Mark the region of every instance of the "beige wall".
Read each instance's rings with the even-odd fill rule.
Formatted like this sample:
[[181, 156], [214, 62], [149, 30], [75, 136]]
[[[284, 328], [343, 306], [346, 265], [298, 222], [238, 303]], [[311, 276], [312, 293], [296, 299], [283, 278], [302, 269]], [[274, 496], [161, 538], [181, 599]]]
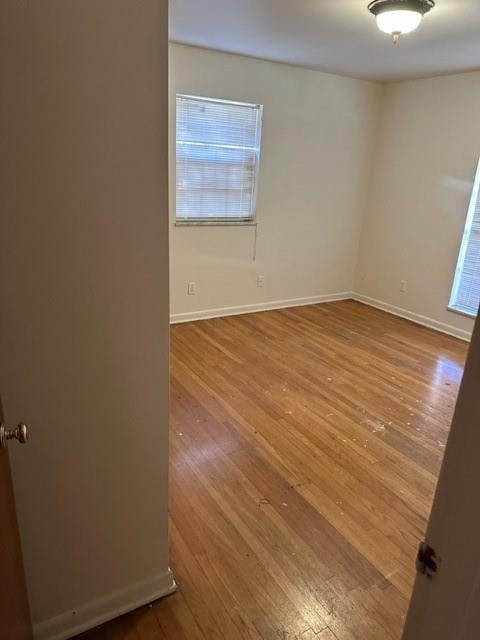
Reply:
[[[173, 317], [191, 317], [194, 312], [297, 299], [351, 291], [358, 254], [359, 240], [370, 167], [379, 88], [376, 84], [259, 60], [178, 45], [171, 45], [171, 193], [171, 300]], [[258, 197], [257, 260], [253, 260], [255, 230], [251, 227], [215, 228], [174, 227], [175, 114], [174, 103], [177, 92], [264, 104], [262, 156]], [[187, 281], [197, 282], [197, 296], [187, 296]], [[265, 276], [265, 288], [257, 289], [257, 275]]]
[[[384, 89], [382, 114], [377, 133], [377, 145], [371, 180], [368, 211], [363, 230], [358, 273], [355, 289], [360, 294], [432, 319], [469, 334], [473, 326], [472, 320], [447, 310], [457, 260], [476, 168], [480, 152], [478, 125], [480, 98], [480, 72], [386, 85]], [[400, 280], [407, 281], [406, 293], [400, 291]]]
[[168, 569], [167, 512], [168, 373], [167, 81], [167, 0], [102, 0], [22, 2], [3, 0], [0, 24], [0, 75], [2, 79], [0, 167], [0, 217], [2, 300], [0, 319], [0, 388], [9, 425], [24, 420], [31, 424], [32, 438], [27, 447], [10, 446], [31, 607], [37, 637], [52, 640], [166, 592], [173, 585]]

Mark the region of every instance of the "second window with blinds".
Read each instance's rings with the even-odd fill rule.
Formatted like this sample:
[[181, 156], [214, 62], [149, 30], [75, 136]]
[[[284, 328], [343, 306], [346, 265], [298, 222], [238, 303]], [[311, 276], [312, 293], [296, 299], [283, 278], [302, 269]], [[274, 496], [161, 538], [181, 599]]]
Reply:
[[480, 300], [480, 163], [479, 163], [474, 184], [456, 271], [449, 307], [450, 309], [473, 317], [477, 316]]
[[254, 222], [256, 217], [256, 205], [261, 143], [262, 105], [236, 102], [178, 94], [176, 98], [176, 224], [242, 224]]

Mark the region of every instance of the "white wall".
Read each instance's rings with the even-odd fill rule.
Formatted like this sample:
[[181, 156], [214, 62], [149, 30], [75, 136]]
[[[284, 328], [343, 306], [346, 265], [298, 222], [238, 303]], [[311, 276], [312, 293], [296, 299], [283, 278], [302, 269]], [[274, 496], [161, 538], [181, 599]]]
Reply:
[[[447, 310], [456, 265], [480, 149], [479, 117], [480, 109], [480, 72], [386, 85], [384, 89], [381, 120], [378, 125], [376, 154], [373, 166], [368, 209], [363, 230], [358, 273], [355, 290], [363, 295], [432, 319], [468, 334], [473, 328], [473, 320]], [[407, 280], [406, 293], [400, 292], [400, 280]]]
[[0, 76], [2, 80], [0, 166], [1, 179], [0, 214], [2, 309], [0, 316], [0, 383], [6, 418], [11, 426], [22, 420], [31, 424], [32, 438], [26, 447], [10, 446], [31, 609], [37, 637], [54, 640], [169, 591], [173, 583], [168, 568], [167, 509], [168, 390], [167, 56], [167, 0], [102, 0], [22, 2], [3, 0], [0, 24]]
[[[225, 314], [237, 310], [268, 307], [270, 303], [321, 299], [323, 295], [355, 292], [363, 299], [467, 338], [474, 322], [447, 309], [480, 146], [477, 123], [480, 100], [480, 72], [391, 84], [382, 86], [323, 73], [175, 44], [171, 46], [170, 90], [171, 254], [171, 304], [174, 321], [205, 316], [210, 309]], [[175, 123], [175, 92], [263, 103], [265, 108], [258, 205], [257, 259], [253, 260], [255, 228], [174, 227]], [[197, 282], [197, 296], [187, 296], [187, 281]], [[256, 288], [257, 275], [265, 275], [265, 288]], [[399, 291], [401, 280], [407, 281], [406, 292]]]
[[[377, 112], [379, 87], [375, 84], [280, 64], [179, 45], [171, 45], [171, 119], [170, 123], [171, 159], [171, 300], [173, 317], [191, 317], [192, 312], [311, 297], [351, 291], [357, 262], [360, 232], [367, 190]], [[177, 92], [264, 104], [263, 138], [258, 199], [258, 224], [257, 259], [253, 261], [255, 229], [251, 227], [174, 227], [175, 128], [175, 96]], [[197, 282], [197, 296], [187, 296], [187, 281]], [[257, 275], [265, 275], [265, 288], [256, 289]]]

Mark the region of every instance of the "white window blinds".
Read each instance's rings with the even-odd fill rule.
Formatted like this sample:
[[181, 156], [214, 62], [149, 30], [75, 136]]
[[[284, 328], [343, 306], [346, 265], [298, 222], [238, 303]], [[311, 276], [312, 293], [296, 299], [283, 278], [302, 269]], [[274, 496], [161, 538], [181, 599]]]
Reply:
[[480, 300], [480, 164], [479, 164], [473, 190], [457, 267], [450, 303], [451, 308], [473, 316], [477, 316]]
[[177, 111], [176, 130], [176, 219], [184, 222], [249, 221], [255, 219], [256, 196], [260, 151], [262, 106], [181, 95], [177, 95], [176, 102]]

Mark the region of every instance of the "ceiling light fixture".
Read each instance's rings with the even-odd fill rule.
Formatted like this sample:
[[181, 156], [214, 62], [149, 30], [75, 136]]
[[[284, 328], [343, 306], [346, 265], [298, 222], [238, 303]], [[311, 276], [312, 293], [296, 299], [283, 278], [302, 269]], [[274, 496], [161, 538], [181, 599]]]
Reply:
[[369, 11], [376, 17], [377, 24], [380, 30], [393, 36], [394, 43], [398, 43], [400, 36], [415, 30], [420, 24], [424, 14], [431, 10], [435, 5], [434, 0], [373, 0], [368, 6]]

